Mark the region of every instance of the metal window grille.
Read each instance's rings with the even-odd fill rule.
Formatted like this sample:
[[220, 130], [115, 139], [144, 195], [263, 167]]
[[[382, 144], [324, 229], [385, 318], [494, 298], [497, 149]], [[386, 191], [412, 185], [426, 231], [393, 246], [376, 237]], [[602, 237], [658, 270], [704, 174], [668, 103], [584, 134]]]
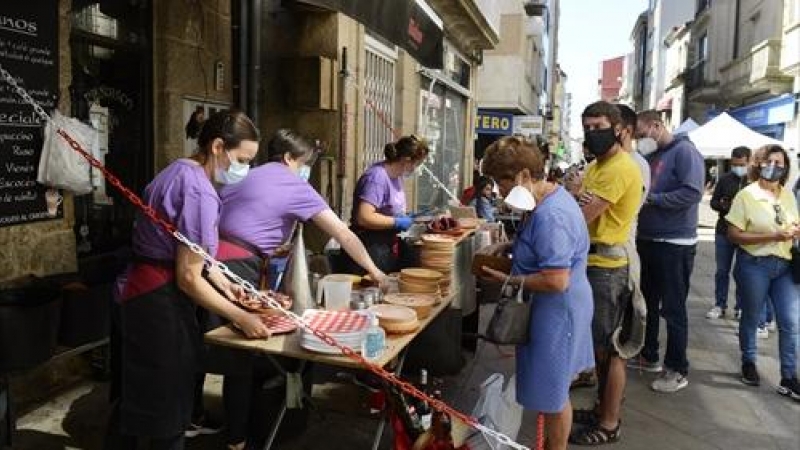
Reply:
[[385, 144], [394, 140], [391, 129], [385, 123], [394, 125], [395, 81], [395, 61], [367, 47], [366, 53], [365, 76], [365, 88], [364, 93], [366, 98], [364, 115], [365, 133], [365, 147], [362, 156], [362, 169], [366, 169], [370, 165], [385, 158], [383, 151]]

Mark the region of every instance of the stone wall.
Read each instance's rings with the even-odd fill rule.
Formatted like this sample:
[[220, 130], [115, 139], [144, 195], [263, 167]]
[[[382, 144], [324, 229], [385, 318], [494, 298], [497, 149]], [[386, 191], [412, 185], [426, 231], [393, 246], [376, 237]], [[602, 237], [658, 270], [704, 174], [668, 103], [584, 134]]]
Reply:
[[[75, 238], [72, 228], [74, 224], [74, 216], [71, 196], [67, 195], [63, 204], [64, 218], [0, 228], [0, 281], [13, 279], [30, 274], [35, 274], [41, 276], [58, 273], [71, 272], [77, 270]], [[69, 112], [69, 87], [71, 76], [71, 63], [69, 47], [70, 20], [69, 15], [72, 0], [61, 0], [59, 4], [59, 40], [60, 44], [59, 55], [59, 110]]]
[[[232, 73], [231, 14], [230, 1], [204, 0], [197, 2], [188, 2], [184, 0], [161, 0], [153, 2], [154, 58], [153, 68], [154, 72], [154, 156], [156, 173], [174, 160], [184, 156], [184, 136], [183, 101], [185, 97], [199, 98], [226, 103], [232, 102]], [[223, 91], [216, 91], [214, 85], [214, 68], [216, 61], [222, 61], [225, 66]]]

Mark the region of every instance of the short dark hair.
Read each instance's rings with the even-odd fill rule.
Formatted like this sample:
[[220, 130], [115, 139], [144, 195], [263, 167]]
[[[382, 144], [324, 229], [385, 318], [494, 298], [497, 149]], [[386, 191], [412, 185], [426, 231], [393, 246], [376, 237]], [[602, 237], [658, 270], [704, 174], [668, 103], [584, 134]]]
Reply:
[[505, 136], [494, 142], [486, 149], [482, 163], [482, 172], [496, 181], [514, 179], [518, 173], [527, 168], [534, 179], [544, 179], [544, 157], [534, 141], [516, 136]]
[[649, 124], [655, 122], [663, 122], [660, 114], [658, 111], [651, 109], [652, 110], [647, 110], [637, 113], [637, 120]]
[[734, 148], [731, 153], [731, 158], [744, 158], [749, 159], [751, 155], [751, 149], [745, 146], [739, 146], [735, 148]]
[[494, 181], [489, 176], [481, 175], [475, 179], [474, 184], [476, 197], [486, 186], [494, 186]]
[[212, 143], [218, 138], [223, 140], [223, 146], [226, 150], [237, 147], [245, 140], [250, 141], [259, 142], [259, 132], [249, 117], [239, 110], [231, 109], [219, 111], [213, 114], [206, 120], [202, 124], [197, 138], [198, 142], [199, 152], [204, 155], [208, 155], [210, 151]]
[[591, 104], [585, 108], [582, 114], [582, 119], [589, 117], [595, 118], [602, 117], [606, 117], [613, 128], [623, 122], [619, 108], [613, 104], [609, 102], [601, 100]]
[[637, 114], [632, 108], [627, 105], [618, 103], [614, 105], [620, 110], [621, 123], [624, 128], [629, 128], [632, 133], [635, 133], [637, 122]]

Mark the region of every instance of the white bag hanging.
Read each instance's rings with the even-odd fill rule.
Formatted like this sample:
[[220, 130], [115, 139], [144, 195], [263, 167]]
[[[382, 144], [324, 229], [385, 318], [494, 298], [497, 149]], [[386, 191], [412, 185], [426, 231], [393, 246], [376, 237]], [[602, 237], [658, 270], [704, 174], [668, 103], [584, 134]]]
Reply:
[[[516, 384], [515, 375], [510, 376], [506, 384], [504, 375], [497, 373], [493, 373], [480, 385], [480, 395], [471, 415], [482, 424], [515, 440], [521, 426], [523, 409], [516, 401]], [[474, 450], [499, 450], [506, 447], [492, 438], [488, 438], [479, 433], [471, 437], [468, 441], [469, 449]]]
[[56, 131], [60, 128], [67, 132], [83, 149], [92, 154], [96, 154], [99, 147], [99, 135], [95, 129], [75, 119], [64, 116], [56, 110], [51, 116], [52, 120], [47, 123], [44, 134], [44, 141], [40, 159], [37, 180], [40, 184], [70, 191], [77, 195], [83, 195], [92, 192], [91, 166], [85, 158], [73, 149], [70, 144]]

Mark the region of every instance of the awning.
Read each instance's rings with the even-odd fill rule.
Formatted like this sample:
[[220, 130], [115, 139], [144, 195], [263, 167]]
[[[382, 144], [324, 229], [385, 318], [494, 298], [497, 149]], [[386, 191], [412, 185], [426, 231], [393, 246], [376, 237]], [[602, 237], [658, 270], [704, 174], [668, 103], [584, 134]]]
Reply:
[[656, 109], [658, 111], [662, 111], [671, 110], [672, 108], [673, 99], [670, 95], [670, 97], [663, 97], [658, 101]]
[[361, 23], [380, 36], [405, 50], [420, 63], [428, 68], [437, 69], [443, 68], [444, 47], [443, 42], [444, 35], [441, 21], [433, 13], [427, 5], [416, 0], [387, 0], [375, 1], [353, 0], [295, 0], [299, 3], [304, 3], [340, 12], [347, 15]]

